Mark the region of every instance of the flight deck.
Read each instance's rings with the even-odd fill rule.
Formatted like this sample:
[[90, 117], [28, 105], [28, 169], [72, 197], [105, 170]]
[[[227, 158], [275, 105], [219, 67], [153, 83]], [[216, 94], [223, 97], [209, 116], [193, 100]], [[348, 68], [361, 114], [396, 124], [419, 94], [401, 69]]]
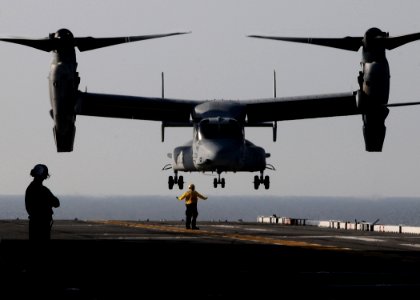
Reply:
[[34, 244], [27, 240], [27, 220], [0, 220], [0, 263], [2, 292], [12, 293], [17, 298], [35, 295], [53, 299], [128, 299], [148, 297], [181, 297], [192, 294], [197, 298], [281, 297], [287, 294], [298, 299], [309, 296], [330, 299], [366, 298], [370, 295], [401, 298], [420, 291], [420, 235], [414, 235], [287, 225], [241, 222], [199, 222], [200, 230], [187, 230], [183, 222], [106, 220], [100, 221], [56, 220], [53, 225], [51, 242], [41, 244]]

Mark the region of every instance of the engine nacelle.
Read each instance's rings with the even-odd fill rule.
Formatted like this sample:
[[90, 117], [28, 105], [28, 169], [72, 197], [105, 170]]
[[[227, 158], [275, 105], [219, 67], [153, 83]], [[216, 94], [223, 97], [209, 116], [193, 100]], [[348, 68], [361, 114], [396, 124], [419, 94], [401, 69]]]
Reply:
[[55, 140], [57, 151], [58, 152], [69, 152], [73, 151], [73, 148], [75, 136], [76, 127], [73, 123], [64, 133], [59, 132], [57, 129], [56, 125], [53, 129]]
[[386, 132], [385, 120], [389, 112], [389, 109], [385, 107], [379, 107], [375, 110], [372, 110], [363, 115], [363, 132], [365, 143], [365, 147], [366, 151], [371, 152], [381, 152], [382, 150]]
[[75, 126], [75, 120], [76, 116], [72, 113], [63, 116], [55, 115], [51, 109], [50, 114], [54, 121], [55, 125], [53, 128], [53, 132], [56, 144], [57, 152], [69, 152], [73, 151], [73, 147], [74, 143], [76, 127]]
[[58, 61], [59, 56], [57, 53], [56, 60], [51, 65], [49, 78], [50, 82], [50, 98], [52, 110], [51, 111], [51, 116], [54, 121], [54, 128], [53, 130], [56, 144], [57, 152], [69, 152], [73, 151], [73, 147], [75, 136], [75, 122], [76, 118], [75, 107], [78, 95], [77, 89], [80, 82], [80, 79], [76, 70], [77, 63], [73, 62], [66, 62]]
[[76, 117], [74, 105], [76, 96], [69, 94], [73, 97], [69, 97], [67, 94], [65, 97], [52, 97], [53, 107], [56, 110], [51, 110], [51, 115], [54, 121], [54, 126], [53, 130], [56, 144], [57, 152], [69, 152], [73, 151], [73, 147], [75, 136], [76, 127], [75, 126]]
[[386, 131], [385, 121], [390, 110], [385, 105], [388, 101], [386, 94], [375, 93], [365, 82], [363, 87], [365, 89], [357, 91], [357, 108], [362, 112], [363, 126], [363, 133], [366, 151], [371, 152], [381, 152], [383, 147]]

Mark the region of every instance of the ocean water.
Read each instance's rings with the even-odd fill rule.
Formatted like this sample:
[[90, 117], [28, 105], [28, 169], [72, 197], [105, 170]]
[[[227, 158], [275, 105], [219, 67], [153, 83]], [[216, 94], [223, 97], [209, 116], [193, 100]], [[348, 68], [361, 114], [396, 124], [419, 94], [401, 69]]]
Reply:
[[[252, 222], [256, 221], [258, 216], [269, 216], [275, 214], [279, 217], [303, 218], [317, 220], [365, 221], [374, 222], [379, 219], [378, 224], [395, 225], [420, 226], [420, 198], [406, 198], [402, 197], [376, 198], [331, 197], [265, 196], [261, 197], [247, 196], [217, 196], [199, 202], [199, 215], [198, 220], [233, 221], [243, 220]], [[70, 196], [60, 195], [61, 207], [54, 209], [54, 219], [69, 219], [92, 220], [104, 219], [137, 220], [183, 220], [185, 207], [183, 202], [176, 200], [174, 196], [158, 196], [154, 195], [94, 197], [90, 196]], [[24, 196], [0, 196], [0, 219], [26, 219], [27, 215], [24, 205]]]

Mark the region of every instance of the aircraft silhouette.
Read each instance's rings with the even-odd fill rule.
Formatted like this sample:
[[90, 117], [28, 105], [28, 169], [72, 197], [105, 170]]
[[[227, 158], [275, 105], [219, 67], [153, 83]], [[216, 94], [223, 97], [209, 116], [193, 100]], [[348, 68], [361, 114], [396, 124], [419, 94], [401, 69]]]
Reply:
[[91, 50], [123, 43], [183, 34], [184, 32], [156, 35], [108, 38], [76, 37], [67, 29], [61, 29], [44, 39], [1, 38], [0, 41], [15, 43], [53, 53], [49, 78], [50, 99], [52, 108], [50, 114], [54, 121], [54, 135], [58, 152], [72, 152], [75, 136], [75, 123], [77, 115], [148, 120], [162, 122], [162, 142], [166, 127], [193, 127], [193, 139], [185, 144], [174, 149], [170, 156], [172, 163], [164, 166], [163, 170], [173, 169], [175, 176], [169, 176], [168, 185], [170, 190], [176, 185], [183, 190], [184, 178], [178, 172], [216, 172], [218, 176], [213, 182], [215, 189], [218, 185], [225, 188], [225, 179], [220, 177], [223, 172], [260, 172], [254, 178], [253, 185], [256, 190], [262, 183], [267, 190], [270, 186], [270, 177], [263, 174], [266, 169], [275, 169], [265, 161], [271, 155], [245, 138], [245, 127], [271, 127], [273, 131], [273, 141], [276, 141], [277, 121], [355, 115], [362, 115], [365, 146], [367, 152], [381, 152], [386, 132], [385, 120], [389, 112], [389, 107], [397, 106], [418, 105], [420, 102], [400, 103], [388, 104], [390, 81], [390, 74], [385, 52], [410, 42], [420, 39], [420, 33], [391, 37], [377, 28], [370, 28], [363, 37], [327, 38], [302, 38], [259, 36], [253, 35], [249, 37], [313, 44], [355, 51], [362, 47], [362, 69], [358, 74], [359, 90], [346, 93], [277, 98], [238, 100], [189, 100], [165, 98], [162, 85], [162, 98], [91, 93], [78, 90], [80, 80], [77, 70], [75, 47], [82, 51]]

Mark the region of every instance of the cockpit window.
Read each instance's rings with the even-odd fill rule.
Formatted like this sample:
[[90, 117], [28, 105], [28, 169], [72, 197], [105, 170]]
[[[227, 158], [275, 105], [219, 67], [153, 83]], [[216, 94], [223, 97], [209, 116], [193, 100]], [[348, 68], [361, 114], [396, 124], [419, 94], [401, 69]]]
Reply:
[[236, 120], [222, 120], [216, 121], [204, 120], [200, 122], [199, 129], [199, 138], [212, 139], [243, 139], [243, 129]]

